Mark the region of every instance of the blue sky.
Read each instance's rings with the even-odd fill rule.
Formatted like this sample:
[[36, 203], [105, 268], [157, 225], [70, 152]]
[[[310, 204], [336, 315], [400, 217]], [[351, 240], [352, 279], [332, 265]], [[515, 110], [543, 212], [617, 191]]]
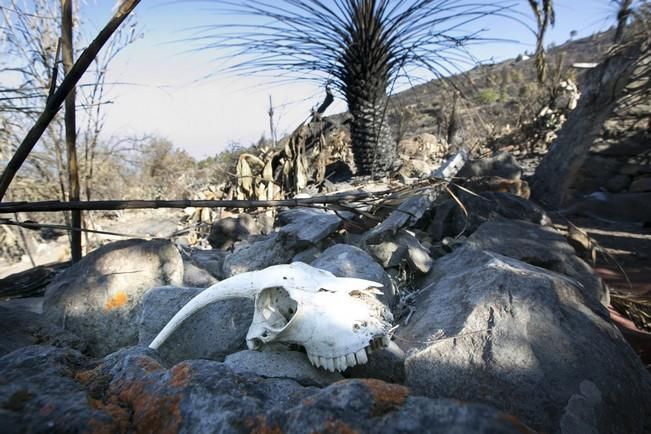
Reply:
[[[228, 18], [217, 15], [211, 9], [210, 2], [143, 0], [135, 10], [139, 28], [143, 36], [121, 53], [110, 69], [110, 81], [137, 84], [113, 86], [110, 91], [111, 105], [107, 107], [106, 134], [134, 134], [153, 133], [167, 138], [196, 157], [215, 155], [231, 143], [250, 144], [264, 133], [268, 136], [268, 96], [273, 97], [280, 133], [293, 130], [322, 99], [322, 92], [318, 84], [301, 81], [287, 85], [270, 84], [270, 80], [258, 77], [215, 75], [220, 66], [214, 60], [216, 53], [193, 50], [196, 46], [182, 40], [191, 35], [191, 29], [201, 25], [227, 22]], [[571, 31], [576, 30], [579, 38], [607, 28], [615, 22], [614, 9], [608, 0], [556, 0], [557, 22], [546, 37], [546, 43], [562, 43], [568, 39]], [[506, 59], [533, 48], [534, 37], [522, 26], [490, 18], [481, 25], [490, 29], [488, 35], [520, 42], [493, 43], [475, 47], [472, 54], [483, 59]], [[105, 23], [112, 13], [114, 0], [87, 0], [81, 2], [82, 30], [89, 40]], [[528, 21], [535, 25], [526, 0], [516, 0]], [[339, 100], [331, 109], [331, 113], [345, 110], [345, 104]]]

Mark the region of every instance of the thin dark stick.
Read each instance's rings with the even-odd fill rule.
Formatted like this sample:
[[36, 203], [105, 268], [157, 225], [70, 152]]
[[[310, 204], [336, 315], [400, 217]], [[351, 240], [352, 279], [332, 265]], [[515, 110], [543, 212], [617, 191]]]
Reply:
[[92, 42], [82, 53], [55, 93], [47, 100], [45, 108], [34, 125], [30, 130], [12, 158], [9, 162], [0, 179], [0, 201], [4, 198], [5, 194], [15, 175], [52, 120], [58, 112], [71, 89], [77, 84], [100, 50], [120, 25], [138, 4], [141, 0], [124, 0], [113, 16]]
[[[79, 174], [76, 145], [77, 138], [76, 129], [76, 88], [73, 84], [65, 100], [65, 116], [64, 116], [69, 186], [69, 201], [79, 201], [80, 197]], [[61, 39], [63, 64], [66, 77], [70, 72], [74, 63], [72, 0], [61, 0]], [[71, 224], [73, 229], [70, 240], [71, 246], [71, 256], [73, 264], [82, 259], [82, 235], [80, 231], [82, 220], [81, 210], [72, 210], [71, 215]]]
[[0, 214], [20, 212], [57, 212], [75, 210], [110, 210], [133, 209], [178, 208], [194, 207], [217, 208], [256, 208], [290, 206], [305, 206], [315, 204], [321, 204], [338, 203], [373, 198], [379, 198], [391, 192], [387, 190], [382, 192], [341, 194], [299, 199], [273, 200], [118, 200], [96, 201], [62, 202], [58, 201], [26, 202], [14, 202], [0, 203]]

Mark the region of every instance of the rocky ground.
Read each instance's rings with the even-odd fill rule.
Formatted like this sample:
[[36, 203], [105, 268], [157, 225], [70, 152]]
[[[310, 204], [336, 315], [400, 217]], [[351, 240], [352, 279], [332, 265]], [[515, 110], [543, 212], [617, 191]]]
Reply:
[[[603, 281], [618, 288], [619, 265], [628, 270], [635, 291], [645, 291], [645, 278], [633, 274], [634, 260], [642, 269], [649, 236], [640, 225], [597, 227], [594, 219], [569, 218], [577, 227], [585, 229], [616, 262], [599, 259], [594, 270], [590, 248], [580, 248], [565, 219], [550, 214], [526, 198], [528, 191], [517, 163], [503, 156], [470, 164], [462, 170], [465, 185], [476, 193], [452, 186], [450, 195], [438, 181], [414, 177], [408, 189], [353, 179], [334, 189], [391, 189], [395, 192], [347, 210], [300, 208], [280, 210], [271, 227], [269, 217], [242, 214], [216, 221], [209, 235], [210, 249], [195, 249], [162, 239], [111, 241], [55, 277], [43, 296], [23, 305], [5, 304], [0, 315], [0, 424], [5, 432], [415, 432], [474, 432], [643, 433], [651, 430], [651, 376], [612, 318], [610, 290]], [[246, 348], [247, 333], [258, 308], [246, 298], [214, 302], [185, 321], [157, 351], [146, 347], [181, 307], [211, 284], [248, 272], [300, 261], [342, 277], [362, 278], [383, 284], [378, 302], [393, 313], [389, 345], [364, 352], [369, 361], [340, 372], [313, 366], [300, 343], [272, 342], [255, 351]], [[255, 281], [264, 287], [264, 273]]]
[[[348, 197], [326, 207], [293, 207], [255, 213], [194, 208], [170, 215], [162, 211], [101, 217], [97, 229], [147, 237], [102, 236], [94, 241], [98, 247], [76, 264], [42, 267], [1, 280], [0, 330], [0, 425], [4, 432], [303, 432], [470, 433], [651, 433], [651, 394], [649, 314], [651, 222], [648, 147], [649, 79], [648, 45], [632, 45], [587, 74], [581, 100], [573, 83], [565, 82], [556, 99], [521, 130], [499, 135], [488, 147], [473, 149], [471, 162], [440, 171], [455, 147], [433, 134], [421, 133], [400, 142], [401, 169], [390, 179], [355, 178], [346, 163], [345, 130], [322, 131], [316, 136], [339, 137], [329, 153], [309, 154], [309, 134], [293, 137], [301, 146], [238, 158], [238, 183], [211, 189], [211, 198], [275, 199], [290, 182], [303, 198], [322, 194], [372, 193], [363, 200]], [[49, 241], [29, 249], [36, 262], [66, 257], [65, 240]], [[188, 303], [211, 301], [181, 322], [163, 342], [158, 334]], [[545, 194], [559, 199], [553, 213], [530, 199], [529, 182], [537, 176]], [[4, 274], [31, 267], [28, 257]], [[227, 291], [256, 297], [215, 298]], [[191, 232], [173, 235], [184, 224], [193, 226]]]

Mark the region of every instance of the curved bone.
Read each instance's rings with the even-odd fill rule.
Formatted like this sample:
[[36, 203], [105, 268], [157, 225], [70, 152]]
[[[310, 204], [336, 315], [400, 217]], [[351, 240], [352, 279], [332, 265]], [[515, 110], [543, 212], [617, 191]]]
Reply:
[[181, 324], [189, 317], [209, 304], [226, 299], [237, 298], [254, 298], [262, 289], [274, 287], [282, 287], [288, 290], [296, 290], [315, 293], [321, 290], [350, 293], [356, 291], [368, 290], [376, 293], [380, 291], [368, 289], [382, 287], [380, 283], [354, 278], [340, 278], [327, 271], [313, 267], [300, 262], [290, 264], [276, 265], [263, 270], [243, 273], [214, 284], [193, 298], [178, 312], [173, 317], [150, 344], [149, 348], [158, 349]]

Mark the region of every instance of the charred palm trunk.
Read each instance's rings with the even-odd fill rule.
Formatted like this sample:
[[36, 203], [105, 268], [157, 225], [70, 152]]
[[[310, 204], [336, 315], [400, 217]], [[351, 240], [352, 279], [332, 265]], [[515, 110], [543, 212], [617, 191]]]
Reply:
[[384, 94], [373, 97], [355, 96], [347, 96], [349, 109], [353, 119], [350, 127], [353, 153], [358, 175], [383, 175], [390, 171], [397, 162], [397, 146], [392, 137], [391, 131], [385, 117], [387, 98]]
[[352, 119], [351, 127], [352, 149], [358, 175], [384, 175], [397, 165], [397, 144], [393, 139], [386, 117], [387, 91], [390, 73], [390, 63], [393, 58], [382, 18], [382, 10], [384, 3], [373, 0], [356, 0], [352, 8], [352, 19], [348, 31], [347, 45], [341, 59], [341, 79], [345, 96]]

